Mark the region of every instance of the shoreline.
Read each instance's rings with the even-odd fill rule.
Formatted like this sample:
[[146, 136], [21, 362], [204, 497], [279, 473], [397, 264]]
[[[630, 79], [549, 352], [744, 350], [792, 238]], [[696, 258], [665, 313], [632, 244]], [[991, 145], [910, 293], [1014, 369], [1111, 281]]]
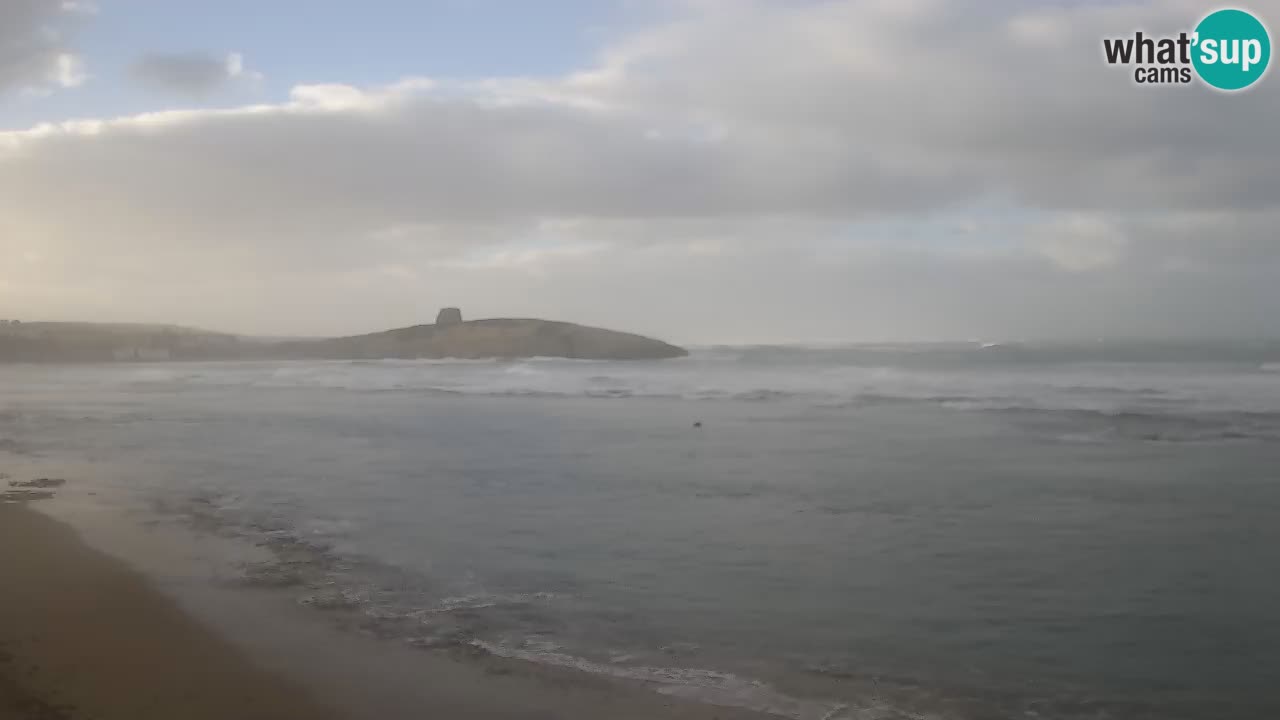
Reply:
[[636, 683], [459, 648], [446, 651], [423, 650], [335, 627], [320, 613], [299, 613], [286, 593], [222, 586], [208, 582], [210, 566], [196, 566], [208, 549], [183, 545], [183, 538], [151, 528], [133, 528], [85, 499], [11, 498], [0, 504], [0, 577], [6, 578], [0, 597], [0, 720], [143, 720], [180, 717], [192, 720], [387, 719], [431, 717], [489, 719], [536, 718], [647, 720], [758, 720], [773, 716], [746, 709], [707, 704], [662, 693]]
[[183, 717], [192, 720], [229, 718], [331, 719], [337, 717], [294, 681], [257, 666], [245, 654], [196, 621], [155, 590], [138, 573], [81, 542], [72, 529], [20, 503], [0, 504], [0, 547], [6, 547], [0, 569], [5, 581], [0, 597], [0, 718], [49, 720], [115, 720]]

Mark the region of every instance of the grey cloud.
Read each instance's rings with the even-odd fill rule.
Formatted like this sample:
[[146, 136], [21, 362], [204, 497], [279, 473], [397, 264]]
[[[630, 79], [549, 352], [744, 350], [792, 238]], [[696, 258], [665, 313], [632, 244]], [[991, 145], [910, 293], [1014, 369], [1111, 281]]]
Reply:
[[68, 17], [77, 13], [74, 9], [64, 6], [56, 0], [5, 0], [0, 6], [0, 96], [9, 91], [25, 89], [40, 90], [47, 87], [78, 85], [83, 79], [78, 57], [69, 49], [63, 29]]
[[222, 56], [200, 52], [181, 53], [153, 53], [140, 58], [131, 68], [131, 75], [140, 83], [154, 90], [192, 96], [206, 95], [222, 88], [245, 72], [242, 57], [234, 53]]
[[[1224, 98], [1193, 88], [1146, 90], [1099, 63], [1099, 37], [1131, 27], [1145, 13], [1174, 26], [1194, 11], [1087, 6], [1038, 19], [1060, 45], [1027, 48], [1012, 37], [1007, 16], [957, 3], [908, 3], [830, 2], [809, 7], [740, 5], [682, 25], [681, 43], [659, 44], [663, 52], [622, 62], [608, 82], [546, 81], [542, 93], [599, 100], [611, 109], [595, 112], [556, 102], [500, 104], [447, 94], [411, 93], [382, 112], [277, 112], [213, 115], [144, 131], [124, 126], [110, 128], [99, 137], [49, 138], [43, 152], [81, 154], [116, 186], [143, 196], [178, 194], [171, 205], [191, 201], [197, 211], [208, 194], [267, 211], [288, 209], [291, 197], [311, 205], [344, 197], [385, 215], [401, 208], [479, 216], [601, 214], [645, 217], [804, 212], [842, 215], [912, 211], [998, 194], [1052, 210], [1263, 209], [1276, 202], [1277, 168], [1263, 149], [1276, 145], [1264, 117], [1280, 116], [1280, 87], [1272, 82], [1239, 97]], [[145, 176], [134, 169], [161, 164], [166, 153], [182, 153], [192, 189]], [[193, 85], [223, 73], [221, 60], [205, 57], [165, 60]], [[225, 175], [271, 158], [234, 183]], [[1035, 16], [1018, 3], [1004, 7], [1010, 17]]]
[[[262, 332], [329, 332], [418, 320], [436, 305], [462, 303], [474, 314], [539, 313], [697, 340], [833, 339], [867, 337], [991, 337], [1219, 331], [1280, 333], [1280, 319], [1240, 309], [1280, 301], [1273, 275], [1280, 249], [1272, 230], [1280, 216], [1280, 174], [1271, 120], [1280, 116], [1280, 86], [1274, 76], [1243, 95], [1223, 96], [1194, 87], [1141, 88], [1099, 57], [1102, 36], [1185, 27], [1209, 6], [1190, 2], [1061, 6], [921, 0], [836, 0], [820, 3], [698, 3], [688, 17], [617, 43], [594, 66], [561, 78], [507, 79], [445, 87], [417, 81], [390, 88], [300, 87], [288, 102], [234, 110], [163, 114], [0, 137], [0, 251], [24, 261], [0, 272], [0, 298], [23, 307], [110, 310], [119, 319], [183, 307], [185, 321]], [[1013, 239], [996, 242], [978, 221], [927, 246], [871, 231], [877, 221], [922, 222], [994, 203], [1022, 220]], [[192, 71], [170, 85], [199, 88], [204, 76]], [[1256, 7], [1264, 16], [1280, 17], [1275, 1]], [[57, 301], [38, 287], [67, 287]]]
[[[1045, 6], [1007, 0], [980, 4], [957, 2], [826, 2], [800, 9], [778, 3], [726, 3], [690, 24], [660, 31], [638, 51], [613, 56], [607, 73], [578, 79], [580, 91], [661, 113], [680, 113], [745, 134], [753, 133], [826, 148], [833, 161], [851, 168], [890, 167], [919, 193], [931, 179], [969, 192], [1003, 193], [1042, 207], [1099, 209], [1265, 207], [1280, 197], [1276, 165], [1265, 150], [1277, 147], [1267, 118], [1280, 117], [1280, 86], [1273, 79], [1244, 94], [1227, 97], [1199, 87], [1138, 88], [1124, 69], [1107, 67], [1101, 60], [1101, 39], [1145, 28], [1150, 32], [1184, 30], [1214, 5], [1198, 1]], [[1280, 17], [1280, 4], [1272, 0], [1254, 8], [1265, 17]]]

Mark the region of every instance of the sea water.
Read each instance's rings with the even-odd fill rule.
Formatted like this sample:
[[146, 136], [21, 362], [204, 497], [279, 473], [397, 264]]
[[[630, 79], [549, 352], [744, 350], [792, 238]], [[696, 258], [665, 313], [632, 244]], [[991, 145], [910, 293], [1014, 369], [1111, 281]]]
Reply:
[[658, 691], [762, 709], [793, 718], [1280, 718], [1280, 356], [1263, 347], [957, 345], [701, 348], [685, 359], [655, 362], [515, 361], [408, 361], [0, 366], [0, 451], [10, 458], [66, 459], [94, 469], [68, 481], [106, 501], [275, 548], [281, 560], [243, 568], [246, 591], [266, 583], [295, 593], [299, 612], [342, 610], [391, 642], [476, 649], [652, 683]]

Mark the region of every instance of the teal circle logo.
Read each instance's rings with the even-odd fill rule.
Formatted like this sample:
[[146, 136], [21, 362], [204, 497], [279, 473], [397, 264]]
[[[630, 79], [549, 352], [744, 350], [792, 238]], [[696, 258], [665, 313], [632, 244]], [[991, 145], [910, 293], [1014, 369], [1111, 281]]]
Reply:
[[1250, 86], [1265, 74], [1271, 54], [1271, 43], [1269, 33], [1261, 21], [1249, 12], [1236, 9], [1222, 9], [1208, 15], [1196, 26], [1192, 61], [1197, 72], [1203, 81], [1215, 88], [1227, 91], [1241, 90]]

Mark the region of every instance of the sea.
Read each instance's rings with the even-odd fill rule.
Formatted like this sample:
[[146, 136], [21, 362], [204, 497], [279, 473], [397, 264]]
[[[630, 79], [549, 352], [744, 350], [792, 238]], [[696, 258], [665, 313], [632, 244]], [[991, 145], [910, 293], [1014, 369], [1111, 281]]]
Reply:
[[298, 613], [337, 613], [386, 641], [434, 650], [457, 647], [636, 681], [659, 692], [803, 720], [1166, 720], [1262, 720], [1280, 717], [1280, 348], [1261, 344], [948, 344], [698, 347], [686, 358], [664, 361], [408, 360], [0, 366], [0, 458], [74, 461], [83, 470], [66, 482], [133, 513], [272, 549], [273, 559], [240, 567], [244, 593], [268, 586], [292, 595]]

